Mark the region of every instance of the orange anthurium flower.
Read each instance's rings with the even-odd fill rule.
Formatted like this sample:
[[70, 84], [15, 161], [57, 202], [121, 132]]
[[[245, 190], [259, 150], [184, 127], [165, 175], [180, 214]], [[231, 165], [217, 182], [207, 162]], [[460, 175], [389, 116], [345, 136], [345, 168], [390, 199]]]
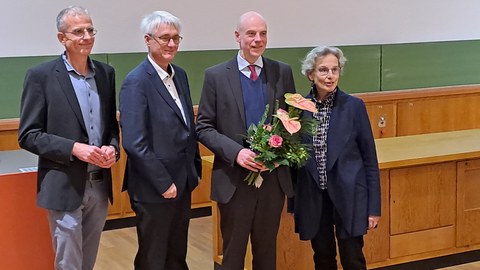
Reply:
[[293, 134], [299, 131], [301, 127], [301, 123], [296, 119], [298, 119], [297, 117], [291, 118], [289, 116], [288, 112], [282, 109], [278, 109], [277, 112], [277, 114], [275, 116], [280, 119], [283, 125], [287, 131], [291, 134]]
[[310, 100], [306, 99], [299, 94], [298, 93], [294, 94], [290, 93], [285, 93], [285, 101], [286, 103], [299, 109], [306, 110], [312, 112], [317, 112], [316, 108], [315, 103]]

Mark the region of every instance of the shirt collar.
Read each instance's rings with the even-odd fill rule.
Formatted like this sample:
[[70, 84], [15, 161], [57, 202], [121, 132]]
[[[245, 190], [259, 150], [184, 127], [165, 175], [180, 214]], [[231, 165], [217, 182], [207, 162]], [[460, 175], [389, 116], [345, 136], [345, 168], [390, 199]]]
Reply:
[[[67, 58], [65, 51], [62, 55], [62, 59], [63, 59], [65, 65], [68, 72], [74, 72], [79, 75], [82, 76], [79, 72], [77, 72], [73, 66], [72, 66]], [[87, 61], [89, 68], [88, 74], [84, 77], [91, 77], [95, 76], [95, 66], [92, 60], [91, 60], [89, 56]]]
[[[247, 70], [250, 63], [243, 58], [240, 54], [240, 52], [238, 52], [237, 57], [238, 68], [240, 71], [243, 70]], [[263, 58], [261, 57], [259, 57], [253, 64], [261, 68], [263, 68]]]
[[335, 90], [329, 93], [328, 93], [325, 99], [326, 100], [317, 100], [315, 96], [316, 90], [316, 86], [312, 86], [311, 92], [310, 93], [312, 97], [313, 100], [317, 106], [318, 108], [321, 104], [321, 106], [328, 107], [333, 107], [333, 105], [338, 88], [338, 87], [334, 89]]
[[172, 72], [171, 76], [167, 71], [166, 71], [161, 68], [150, 56], [151, 55], [147, 55], [147, 57], [149, 61], [153, 66], [159, 75], [162, 81], [163, 81], [169, 77], [170, 76], [173, 80], [174, 74], [175, 76], [175, 71], [171, 65], [169, 63], [168, 67]]

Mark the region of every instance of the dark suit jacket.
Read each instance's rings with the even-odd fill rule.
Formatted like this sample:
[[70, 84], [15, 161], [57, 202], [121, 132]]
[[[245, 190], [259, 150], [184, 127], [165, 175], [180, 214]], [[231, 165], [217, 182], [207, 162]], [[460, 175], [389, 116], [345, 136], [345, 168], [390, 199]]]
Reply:
[[122, 144], [128, 156], [124, 181], [124, 190], [127, 189], [131, 199], [145, 203], [156, 203], [172, 201], [161, 196], [174, 182], [177, 188], [177, 194], [182, 194], [185, 190], [192, 191], [198, 184], [198, 178], [201, 174], [201, 162], [195, 130], [193, 109], [187, 76], [184, 70], [177, 66], [172, 65], [175, 71], [173, 79], [183, 107], [188, 124], [184, 122], [181, 112], [151, 63], [146, 59], [126, 76], [120, 94], [120, 122], [122, 130]]
[[[247, 175], [249, 171], [236, 163], [236, 158], [239, 152], [243, 147], [243, 140], [246, 136], [246, 129], [243, 96], [237, 61], [236, 58], [232, 60], [207, 69], [205, 73], [204, 84], [197, 117], [197, 133], [200, 141], [215, 154], [212, 176], [212, 186], [211, 199], [221, 203], [227, 203], [232, 197], [237, 187]], [[265, 72], [267, 84], [268, 100], [271, 115], [275, 106], [275, 100], [278, 100], [281, 108], [287, 108], [284, 99], [284, 92], [295, 92], [294, 80], [290, 66], [283, 63], [263, 58], [264, 66], [262, 72]], [[262, 173], [263, 177], [277, 177], [283, 191], [289, 196], [293, 196], [293, 189], [289, 170], [285, 167], [281, 167], [270, 173]]]
[[[381, 211], [380, 184], [378, 164], [374, 140], [366, 109], [362, 100], [347, 94], [338, 89], [336, 95], [331, 113], [327, 138], [327, 189], [335, 208], [339, 215], [344, 228], [348, 235], [341, 236], [359, 236], [366, 233], [368, 226], [368, 215], [380, 216]], [[295, 211], [296, 229], [300, 234], [300, 238], [304, 240], [313, 238], [318, 231], [321, 214], [321, 199], [318, 194], [319, 189], [316, 183], [319, 179], [313, 146], [310, 153], [311, 158], [307, 161], [306, 165], [298, 170], [295, 200]], [[305, 144], [313, 145], [313, 136], [304, 136]], [[313, 118], [312, 112], [304, 111], [303, 118]]]
[[[39, 156], [38, 167], [37, 202], [39, 206], [50, 209], [62, 211], [70, 211], [79, 207], [84, 194], [87, 176], [87, 163], [72, 156], [73, 143], [77, 142], [89, 144], [89, 140], [80, 107], [63, 60], [60, 56], [58, 59], [37, 66], [27, 71], [21, 103], [19, 134], [19, 143], [21, 147]], [[103, 145], [112, 145], [119, 151], [119, 132], [116, 114], [115, 79], [113, 67], [93, 60], [95, 72], [95, 80], [100, 99], [101, 109], [101, 115], [104, 131], [102, 138]], [[104, 179], [107, 183], [109, 198], [113, 201], [112, 192], [111, 173], [110, 169], [103, 169]]]

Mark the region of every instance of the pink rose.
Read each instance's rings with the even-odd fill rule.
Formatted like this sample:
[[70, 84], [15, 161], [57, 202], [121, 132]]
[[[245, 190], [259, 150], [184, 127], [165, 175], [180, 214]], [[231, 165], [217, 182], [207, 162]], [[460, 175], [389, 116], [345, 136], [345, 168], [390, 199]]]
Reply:
[[263, 127], [263, 129], [268, 130], [266, 131], [271, 132], [273, 128], [273, 126], [269, 124], [264, 124]]
[[283, 138], [278, 135], [272, 135], [269, 140], [269, 145], [274, 148], [278, 148], [281, 147], [283, 140]]

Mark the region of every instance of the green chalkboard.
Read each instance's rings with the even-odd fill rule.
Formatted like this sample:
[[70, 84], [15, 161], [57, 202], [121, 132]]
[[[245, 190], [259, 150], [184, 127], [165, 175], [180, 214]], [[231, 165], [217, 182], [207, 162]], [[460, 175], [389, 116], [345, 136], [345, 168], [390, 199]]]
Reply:
[[19, 116], [21, 95], [23, 90], [23, 82], [26, 71], [31, 67], [39, 64], [43, 62], [51, 60], [55, 58], [55, 56], [43, 56], [41, 57], [22, 57], [0, 58], [0, 119], [9, 118], [15, 118]]
[[460, 41], [440, 42], [409, 44], [387, 45], [382, 45], [382, 90], [389, 90], [419, 88], [442, 86], [473, 84], [480, 84], [480, 40], [474, 41]]
[[[353, 93], [454, 85], [476, 84], [480, 83], [480, 41], [458, 41], [409, 44], [346, 46], [340, 46], [348, 60], [339, 84], [346, 92]], [[40, 63], [54, 59], [59, 56], [41, 56], [37, 57], [20, 57], [0, 58], [0, 119], [18, 117], [23, 81], [27, 69]], [[205, 69], [216, 64], [226, 61], [235, 57], [237, 50], [212, 50], [210, 51], [180, 51], [177, 55], [174, 62], [185, 69], [189, 77], [193, 103], [198, 104], [203, 83], [203, 78]], [[291, 64], [295, 80], [297, 91], [303, 94], [308, 92], [310, 83], [300, 72], [301, 61], [312, 47], [300, 48], [277, 48], [267, 49], [264, 56], [277, 60]], [[95, 54], [92, 58], [111, 64], [116, 70], [117, 95], [127, 73], [145, 59], [146, 52], [135, 53]]]
[[[60, 56], [38, 56], [36, 57], [22, 57], [0, 58], [0, 119], [19, 117], [21, 96], [23, 89], [23, 85], [25, 74], [28, 69], [44, 62], [50, 61]], [[96, 55], [93, 55], [92, 58], [99, 61], [106, 62], [107, 60], [107, 56], [103, 54]]]
[[[376, 91], [380, 91], [380, 46], [376, 45], [370, 46], [347, 46], [339, 47], [343, 52], [348, 61], [347, 62], [339, 83], [339, 87], [350, 93], [354, 93]], [[301, 72], [301, 62], [312, 48], [293, 48], [269, 49], [264, 53], [267, 57], [287, 63], [291, 65], [293, 72], [297, 91], [302, 94], [306, 94], [310, 89], [310, 82]]]

